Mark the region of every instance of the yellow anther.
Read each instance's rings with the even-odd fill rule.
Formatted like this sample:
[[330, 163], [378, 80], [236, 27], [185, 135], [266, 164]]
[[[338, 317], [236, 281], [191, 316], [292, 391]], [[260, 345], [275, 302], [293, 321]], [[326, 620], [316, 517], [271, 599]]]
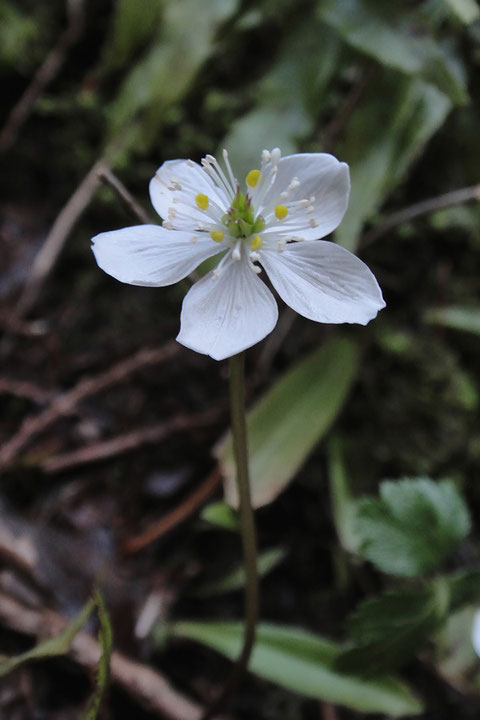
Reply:
[[251, 241], [250, 246], [250, 248], [254, 251], [260, 250], [263, 245], [263, 241], [260, 235], [255, 235]]
[[246, 184], [250, 187], [255, 187], [257, 184], [259, 180], [260, 176], [260, 172], [258, 169], [254, 169], [250, 171], [249, 172], [246, 177]]
[[277, 205], [275, 208], [275, 215], [277, 219], [282, 220], [286, 218], [288, 214], [288, 209], [283, 205]]
[[208, 208], [209, 204], [209, 200], [208, 196], [202, 193], [200, 193], [196, 195], [195, 200], [197, 205], [199, 209], [204, 210]]
[[224, 236], [224, 232], [220, 231], [211, 231], [210, 234], [211, 239], [215, 241], [216, 242], [220, 242], [223, 240]]

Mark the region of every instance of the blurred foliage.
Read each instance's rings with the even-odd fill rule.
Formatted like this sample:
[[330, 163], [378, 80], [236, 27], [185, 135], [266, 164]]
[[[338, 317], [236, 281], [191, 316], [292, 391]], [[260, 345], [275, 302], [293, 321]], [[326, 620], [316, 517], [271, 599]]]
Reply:
[[466, 505], [453, 484], [449, 481], [435, 482], [427, 478], [383, 481], [380, 486], [380, 499], [366, 498], [358, 502], [356, 513], [357, 534], [359, 539], [359, 552], [383, 572], [402, 577], [413, 577], [432, 572], [470, 531], [470, 519]]
[[[297, 629], [261, 623], [258, 628], [256, 645], [250, 664], [251, 670], [260, 676], [307, 696], [350, 707], [363, 712], [385, 712], [391, 717], [420, 714], [422, 707], [418, 700], [412, 696], [404, 684], [394, 678], [383, 675], [373, 680], [368, 680], [335, 671], [335, 663], [340, 649], [333, 643], [313, 634]], [[243, 627], [238, 623], [179, 622], [171, 629], [176, 636], [189, 638], [206, 644], [234, 659], [240, 651]]]
[[[273, 501], [292, 480], [311, 451], [333, 422], [346, 398], [355, 378], [358, 361], [358, 354], [355, 345], [345, 339], [331, 341], [305, 358], [277, 382], [258, 402], [249, 412], [247, 419], [252, 502], [254, 507], [259, 507]], [[223, 472], [226, 500], [234, 506], [238, 505], [232, 438], [230, 432], [215, 450]]]
[[[479, 709], [469, 692], [480, 687], [478, 664], [469, 641], [473, 614], [480, 601], [478, 528], [468, 526], [479, 510], [480, 432], [478, 425], [479, 372], [480, 210], [478, 199], [400, 223], [371, 243], [367, 236], [393, 214], [426, 199], [479, 183], [480, 11], [475, 0], [413, 0], [384, 3], [367, 0], [106, 0], [86, 3], [85, 29], [33, 106], [17, 141], [1, 158], [9, 170], [0, 177], [2, 219], [0, 240], [5, 273], [0, 282], [0, 299], [6, 316], [53, 218], [95, 161], [107, 153], [124, 182], [146, 205], [148, 180], [164, 159], [200, 156], [226, 147], [239, 178], [257, 164], [261, 148], [281, 146], [283, 153], [330, 151], [351, 165], [351, 205], [334, 239], [361, 254], [377, 275], [388, 306], [368, 328], [323, 328], [298, 318], [268, 363], [259, 348], [250, 351], [253, 397], [248, 424], [264, 571], [264, 615], [279, 622], [261, 627], [253, 672], [297, 693], [388, 716], [418, 713], [417, 684], [425, 698], [427, 717], [471, 718]], [[153, 291], [119, 286], [96, 271], [87, 239], [101, 230], [134, 223], [109, 188], [102, 188], [89, 207], [34, 315], [47, 318], [48, 336], [20, 336], [6, 372], [50, 388], [69, 387], [83, 374], [175, 334], [184, 286]], [[152, 500], [146, 489], [156, 472], [189, 464], [192, 478], [199, 479], [210, 461], [212, 446], [226, 476], [226, 498], [233, 503], [231, 446], [222, 426], [189, 436], [187, 462], [184, 439], [92, 471], [79, 469], [56, 480], [39, 473], [38, 458], [79, 443], [89, 429], [71, 420], [33, 447], [27, 462], [2, 478], [2, 496], [32, 516], [38, 511], [50, 518], [48, 491], [77, 483], [103, 489], [114, 507], [110, 525], [144, 526], [145, 514], [169, 511], [171, 498]], [[204, 622], [201, 618], [240, 618], [236, 512], [215, 500], [188, 527], [135, 566], [134, 586], [139, 573], [153, 579], [159, 566], [171, 577], [176, 617], [201, 616], [195, 623], [175, 623], [172, 634], [198, 640], [232, 658], [239, 644], [240, 624]], [[98, 436], [124, 431], [137, 423], [222, 401], [226, 390], [222, 367], [204, 358], [192, 358], [160, 375], [145, 373], [138, 381], [86, 409]], [[68, 23], [67, 3], [0, 0], [0, 74], [2, 78], [4, 122]], [[205, 658], [171, 643], [164, 649], [166, 666], [182, 687], [192, 688], [192, 677], [207, 674]], [[264, 684], [260, 701], [252, 683], [242, 711], [252, 718], [288, 716], [269, 707], [274, 690]], [[13, 432], [30, 408], [26, 399], [12, 397], [4, 406], [2, 434]], [[107, 619], [102, 625], [104, 652], [94, 705], [104, 692], [111, 638]], [[455, 699], [439, 677], [422, 686], [419, 662], [438, 670], [461, 691]], [[381, 680], [376, 675], [408, 667], [413, 691], [395, 679]], [[319, 709], [298, 704], [287, 719], [303, 720]], [[131, 596], [116, 598], [122, 631]], [[209, 588], [208, 604], [202, 605], [196, 593], [201, 586]], [[196, 579], [191, 588], [181, 573], [186, 566]], [[148, 638], [139, 650], [145, 658], [151, 651]], [[327, 641], [319, 633], [344, 639], [344, 644]]]

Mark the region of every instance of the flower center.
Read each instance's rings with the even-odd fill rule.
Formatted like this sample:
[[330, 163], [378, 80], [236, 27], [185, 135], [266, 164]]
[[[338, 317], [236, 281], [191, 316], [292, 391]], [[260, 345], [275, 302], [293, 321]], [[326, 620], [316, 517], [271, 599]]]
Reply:
[[229, 209], [222, 218], [222, 222], [227, 228], [231, 236], [235, 238], [247, 238], [252, 235], [256, 235], [264, 230], [265, 224], [263, 217], [259, 214], [255, 219], [251, 199], [249, 195], [243, 193], [237, 186], [237, 191], [235, 196]]

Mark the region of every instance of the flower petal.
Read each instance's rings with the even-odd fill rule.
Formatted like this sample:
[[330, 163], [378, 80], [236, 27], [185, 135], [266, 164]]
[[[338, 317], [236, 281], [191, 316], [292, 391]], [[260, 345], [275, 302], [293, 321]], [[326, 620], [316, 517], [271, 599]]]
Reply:
[[[175, 229], [199, 229], [211, 228], [212, 223], [221, 224], [221, 218], [228, 208], [230, 203], [223, 189], [216, 185], [206, 171], [198, 164], [190, 160], [172, 160], [164, 163], [157, 171], [149, 185], [151, 201], [158, 214]], [[205, 194], [209, 199], [209, 206], [207, 210], [202, 210], [197, 207], [195, 199], [198, 194]]]
[[97, 262], [101, 269], [121, 282], [143, 286], [164, 286], [172, 284], [185, 277], [206, 259], [213, 256], [219, 252], [218, 244], [212, 241], [208, 235], [164, 229], [156, 225], [141, 225], [99, 234], [92, 239], [92, 249]]
[[[287, 235], [298, 236], [303, 239], [316, 239], [324, 237], [333, 231], [340, 223], [347, 209], [350, 187], [348, 165], [337, 160], [334, 156], [323, 153], [306, 153], [287, 156], [280, 159], [275, 179], [258, 210], [265, 218], [267, 225], [264, 234], [281, 232]], [[287, 217], [280, 221], [276, 218], [274, 210], [278, 204], [285, 205], [289, 210]], [[282, 192], [288, 196], [282, 198]], [[298, 181], [292, 183], [295, 177]]]
[[381, 291], [373, 274], [365, 264], [346, 249], [332, 242], [326, 241], [308, 241], [299, 243], [288, 243], [281, 252], [269, 249], [262, 250], [260, 261], [264, 267], [272, 283], [284, 301], [298, 313], [314, 321], [328, 323], [358, 323], [364, 325], [376, 316], [378, 311], [385, 306]]
[[214, 278], [213, 273], [208, 274], [193, 286], [184, 299], [181, 316], [181, 329], [177, 339], [182, 344], [198, 352], [207, 354], [218, 361], [234, 355], [257, 343], [272, 331], [278, 319], [278, 308], [272, 293], [250, 268], [245, 259], [239, 261], [231, 260], [225, 264], [219, 276]]

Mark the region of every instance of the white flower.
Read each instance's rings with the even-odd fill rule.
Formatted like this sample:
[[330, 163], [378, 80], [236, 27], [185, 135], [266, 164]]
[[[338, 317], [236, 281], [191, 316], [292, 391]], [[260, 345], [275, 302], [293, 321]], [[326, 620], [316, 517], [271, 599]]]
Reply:
[[297, 154], [281, 158], [279, 149], [262, 152], [260, 166], [246, 175], [244, 192], [233, 173], [224, 150], [225, 172], [212, 155], [204, 158], [201, 165], [189, 160], [166, 161], [159, 169], [149, 184], [152, 204], [164, 221], [163, 226], [143, 225], [100, 234], [93, 238], [93, 249], [98, 265], [106, 272], [122, 282], [145, 286], [167, 286], [184, 278], [206, 259], [222, 253], [219, 264], [191, 288], [184, 299], [181, 315], [181, 330], [176, 340], [190, 348], [218, 360], [231, 356], [257, 343], [272, 331], [277, 321], [278, 311], [274, 296], [258, 276], [262, 266], [280, 297], [298, 313], [312, 320], [325, 323], [368, 323], [385, 304], [375, 278], [367, 266], [347, 250], [332, 242], [319, 240], [333, 231], [341, 222], [347, 207], [349, 191], [349, 167], [329, 154]]

